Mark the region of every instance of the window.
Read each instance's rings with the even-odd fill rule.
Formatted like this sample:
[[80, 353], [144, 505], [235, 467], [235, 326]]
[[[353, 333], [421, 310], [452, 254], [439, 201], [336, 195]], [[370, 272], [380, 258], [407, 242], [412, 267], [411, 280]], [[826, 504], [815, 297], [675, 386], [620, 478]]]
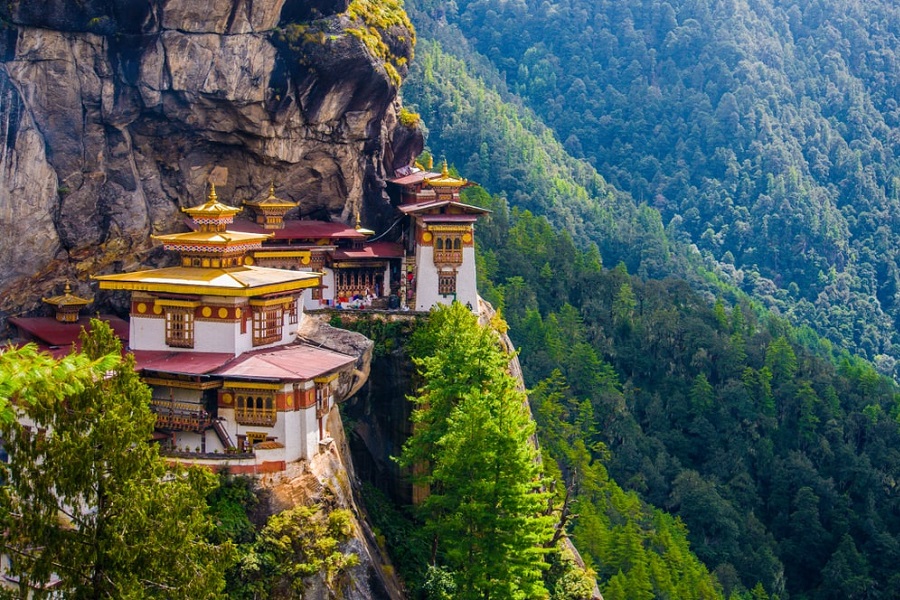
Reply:
[[438, 293], [441, 295], [456, 295], [456, 283], [457, 273], [455, 272], [440, 272], [438, 278]]
[[183, 308], [167, 307], [165, 314], [166, 329], [165, 336], [167, 345], [175, 347], [194, 348], [194, 313], [192, 308]]
[[326, 415], [330, 409], [330, 403], [331, 387], [329, 382], [316, 382], [315, 386], [316, 404], [316, 414], [318, 419]]
[[246, 432], [246, 439], [249, 446], [251, 448], [257, 444], [267, 441], [267, 434], [263, 432]]
[[235, 419], [239, 424], [248, 425], [256, 425], [271, 426], [275, 424], [276, 420], [276, 412], [274, 398], [270, 392], [260, 391], [246, 391], [238, 394], [236, 398], [235, 413]]
[[311, 288], [311, 298], [314, 300], [321, 300], [322, 298], [322, 287], [320, 286], [316, 286], [318, 287]]
[[283, 331], [283, 321], [284, 307], [281, 303], [276, 305], [268, 306], [255, 307], [253, 312], [252, 327], [253, 338], [252, 342], [254, 346], [267, 344], [279, 341], [281, 340]]
[[457, 265], [462, 263], [462, 245], [461, 236], [454, 234], [449, 235], [442, 235], [435, 238], [434, 262], [440, 264], [455, 264]]
[[298, 302], [295, 300], [291, 300], [287, 307], [289, 319], [288, 320], [289, 324], [298, 324], [298, 312], [297, 308]]

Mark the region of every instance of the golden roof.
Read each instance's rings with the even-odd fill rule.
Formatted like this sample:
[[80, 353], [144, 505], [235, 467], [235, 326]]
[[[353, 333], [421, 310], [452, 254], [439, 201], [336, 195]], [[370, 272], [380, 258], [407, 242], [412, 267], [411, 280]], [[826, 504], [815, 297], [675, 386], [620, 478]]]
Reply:
[[296, 207], [299, 203], [278, 198], [275, 195], [275, 185], [273, 181], [270, 187], [268, 197], [261, 200], [248, 200], [244, 201], [244, 204], [255, 208], [271, 208], [288, 209]]
[[189, 267], [174, 267], [92, 277], [99, 282], [101, 289], [156, 292], [238, 297], [252, 297], [274, 293], [296, 291], [318, 285], [321, 275], [314, 272], [291, 271], [261, 267], [241, 266], [243, 267], [198, 269]]
[[210, 182], [210, 191], [208, 197], [207, 202], [199, 206], [188, 208], [183, 208], [181, 210], [195, 219], [222, 218], [229, 218], [240, 212], [240, 208], [229, 206], [219, 202], [215, 189], [215, 185]]
[[425, 180], [425, 184], [431, 187], [455, 187], [460, 188], [466, 186], [469, 182], [465, 179], [455, 178], [450, 176], [446, 160], [443, 163], [442, 171], [440, 177]]
[[274, 234], [249, 233], [232, 231], [194, 231], [190, 232], [160, 235], [152, 235], [152, 239], [161, 241], [167, 244], [199, 244], [215, 246], [242, 245], [253, 243], [260, 243], [264, 240], [272, 238]]
[[89, 304], [94, 300], [81, 298], [72, 294], [72, 290], [70, 285], [67, 281], [62, 295], [53, 296], [49, 298], [42, 298], [42, 301], [48, 304], [56, 306], [60, 308], [67, 307], [82, 307]]

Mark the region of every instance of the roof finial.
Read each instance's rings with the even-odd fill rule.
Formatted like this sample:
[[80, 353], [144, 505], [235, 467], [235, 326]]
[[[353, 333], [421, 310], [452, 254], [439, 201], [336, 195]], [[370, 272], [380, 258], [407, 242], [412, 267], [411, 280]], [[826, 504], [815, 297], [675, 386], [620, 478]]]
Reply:
[[442, 170], [442, 177], [446, 178], [449, 177], [449, 172], [446, 157], [443, 161]]
[[274, 177], [273, 179], [270, 186], [268, 198], [273, 199], [275, 198], [275, 182]]
[[208, 197], [208, 203], [213, 204], [218, 200], [217, 194], [215, 188], [215, 183], [210, 180], [210, 191]]
[[72, 289], [70, 284], [68, 280], [67, 280], [65, 285], [64, 292], [65, 295], [69, 295], [72, 293]]

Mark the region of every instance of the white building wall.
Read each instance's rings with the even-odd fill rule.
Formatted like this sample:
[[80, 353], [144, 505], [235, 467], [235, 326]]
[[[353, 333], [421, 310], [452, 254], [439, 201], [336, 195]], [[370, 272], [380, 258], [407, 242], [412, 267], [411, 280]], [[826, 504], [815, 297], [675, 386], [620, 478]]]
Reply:
[[298, 416], [298, 430], [300, 434], [300, 442], [302, 457], [307, 459], [311, 458], [317, 454], [319, 438], [318, 433], [318, 421], [316, 418], [316, 406], [314, 405], [308, 408], [301, 409], [296, 412]]
[[455, 299], [463, 304], [471, 304], [474, 313], [478, 310], [474, 247], [470, 246], [462, 249], [463, 259], [462, 264], [457, 266], [456, 295], [438, 295], [438, 278], [439, 270], [433, 260], [433, 246], [418, 245], [417, 249], [416, 264], [416, 310], [426, 311], [436, 304], [451, 304]]
[[130, 334], [129, 345], [132, 350], [171, 350], [171, 347], [167, 346], [165, 342], [165, 322], [164, 318], [148, 318], [142, 317], [132, 314], [130, 321]]

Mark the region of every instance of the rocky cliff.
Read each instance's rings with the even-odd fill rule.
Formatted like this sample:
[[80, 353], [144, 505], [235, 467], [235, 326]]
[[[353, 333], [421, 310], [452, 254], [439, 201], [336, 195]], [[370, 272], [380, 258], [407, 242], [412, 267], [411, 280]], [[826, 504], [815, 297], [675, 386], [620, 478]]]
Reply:
[[274, 179], [280, 196], [301, 202], [300, 215], [349, 221], [359, 209], [371, 228], [388, 214], [382, 190], [384, 177], [422, 150], [422, 135], [399, 124], [397, 89], [413, 50], [414, 33], [400, 6], [394, 2], [331, 0], [12, 0], [0, 6], [0, 234], [0, 331], [7, 315], [30, 311], [66, 277], [73, 280], [76, 293], [89, 295], [88, 275], [161, 262], [162, 254], [153, 251], [149, 235], [181, 228], [179, 208], [201, 202], [213, 168], [228, 168], [227, 183], [217, 186], [221, 199], [234, 204], [262, 195]]

